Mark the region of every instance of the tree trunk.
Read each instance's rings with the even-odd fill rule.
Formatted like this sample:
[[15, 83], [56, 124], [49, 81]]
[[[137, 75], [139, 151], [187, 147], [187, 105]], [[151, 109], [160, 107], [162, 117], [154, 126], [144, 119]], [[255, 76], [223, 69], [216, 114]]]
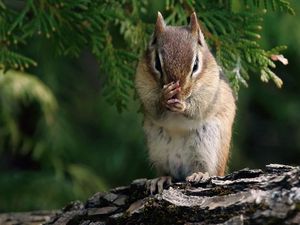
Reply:
[[[191, 224], [195, 225], [218, 224], [232, 224], [236, 225], [241, 224], [300, 224], [300, 168], [289, 166], [272, 164], [266, 166], [264, 171], [258, 169], [254, 170], [246, 169], [234, 172], [224, 177], [212, 177], [199, 183], [176, 183], [165, 189], [162, 194], [150, 195], [146, 185], [147, 179], [142, 179], [136, 180], [130, 185], [113, 189], [109, 192], [105, 193], [97, 193], [89, 199], [86, 203], [76, 202], [70, 204], [64, 208], [61, 212], [51, 214], [54, 216], [45, 224], [52, 225], [59, 225], [63, 224], [76, 225], [132, 224]], [[13, 224], [1, 219], [4, 215], [0, 216], [0, 221], [2, 225]], [[28, 224], [25, 220], [17, 224]]]

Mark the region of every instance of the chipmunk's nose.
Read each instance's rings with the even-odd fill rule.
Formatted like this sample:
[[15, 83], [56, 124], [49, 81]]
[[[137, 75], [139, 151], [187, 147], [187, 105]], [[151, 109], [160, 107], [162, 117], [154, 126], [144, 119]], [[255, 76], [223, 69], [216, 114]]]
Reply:
[[168, 75], [167, 78], [167, 83], [176, 82], [178, 81], [178, 78], [176, 76], [172, 75]]
[[172, 77], [168, 75], [167, 76], [163, 76], [162, 79], [162, 80], [163, 85], [170, 84], [168, 83], [175, 82], [174, 77]]

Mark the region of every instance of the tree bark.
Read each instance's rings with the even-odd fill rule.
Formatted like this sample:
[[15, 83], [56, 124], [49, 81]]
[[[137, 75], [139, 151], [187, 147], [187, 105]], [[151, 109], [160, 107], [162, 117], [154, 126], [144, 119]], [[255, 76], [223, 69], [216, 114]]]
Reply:
[[56, 216], [62, 212], [57, 210], [58, 211], [37, 211], [33, 212], [15, 213], [6, 213], [0, 214], [0, 225], [40, 225], [45, 223], [49, 221]]
[[[272, 164], [266, 166], [264, 170], [256, 169], [245, 169], [234, 172], [224, 177], [212, 177], [199, 183], [175, 183], [165, 189], [161, 194], [151, 195], [146, 186], [147, 179], [136, 180], [130, 185], [113, 189], [109, 192], [105, 193], [97, 193], [84, 203], [78, 202], [74, 202], [65, 207], [63, 210], [53, 215], [50, 221], [46, 222], [47, 225], [60, 225], [64, 224], [73, 225], [93, 225], [116, 224], [182, 224], [191, 225], [222, 224], [226, 225], [251, 224], [300, 224], [300, 168], [284, 165]], [[6, 223], [1, 220], [2, 216], [0, 214], [0, 224], [6, 225], [11, 223]], [[21, 222], [17, 224], [29, 224]]]

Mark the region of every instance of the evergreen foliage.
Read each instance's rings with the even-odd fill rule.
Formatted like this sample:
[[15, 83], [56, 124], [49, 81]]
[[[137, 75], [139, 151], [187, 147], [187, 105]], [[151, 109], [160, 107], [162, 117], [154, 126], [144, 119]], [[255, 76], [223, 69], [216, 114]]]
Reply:
[[[25, 104], [32, 102], [36, 102], [39, 103], [44, 120], [45, 118], [45, 123], [49, 124], [54, 121], [53, 114], [57, 107], [57, 104], [55, 99], [48, 87], [35, 77], [31, 75], [20, 72], [13, 71], [11, 70], [4, 74], [3, 71], [0, 71], [0, 102], [1, 106], [0, 111], [0, 122], [7, 130], [3, 132], [1, 136], [1, 140], [5, 139], [5, 133], [10, 134], [6, 137], [8, 139], [12, 149], [16, 149], [16, 146], [22, 142], [20, 140], [24, 135], [21, 134], [22, 130], [19, 126], [18, 122], [16, 119], [17, 115], [21, 110], [20, 108]], [[22, 145], [32, 145], [25, 139], [22, 143]], [[4, 143], [0, 142], [0, 151], [5, 148]], [[26, 151], [27, 147], [20, 148]]]
[[[119, 110], [125, 108], [128, 100], [130, 91], [133, 87], [132, 80], [138, 56], [143, 49], [154, 23], [143, 19], [147, 13], [147, 8], [151, 2], [145, 0], [141, 1], [135, 0], [107, 1], [78, 0], [74, 1], [48, 0], [40, 0], [36, 1], [30, 0], [19, 1], [17, 6], [10, 1], [0, 0], [0, 25], [1, 29], [0, 36], [1, 43], [0, 62], [2, 69], [7, 70], [12, 68], [24, 70], [30, 66], [36, 66], [36, 62], [28, 56], [23, 55], [18, 51], [25, 44], [31, 41], [34, 37], [39, 36], [49, 39], [55, 48], [57, 54], [68, 56], [78, 56], [82, 49], [89, 48], [98, 60], [101, 71], [106, 80], [104, 93], [108, 100], [117, 106]], [[260, 74], [261, 80], [266, 82], [272, 79], [279, 88], [282, 84], [282, 80], [271, 70], [276, 67], [270, 55], [277, 55], [287, 46], [277, 46], [270, 50], [265, 50], [261, 48], [258, 42], [262, 19], [269, 9], [284, 13], [295, 14], [288, 0], [244, 0], [237, 4], [232, 0], [209, 1], [181, 0], [182, 1], [166, 0], [165, 10], [166, 20], [169, 24], [185, 24], [188, 15], [193, 11], [197, 11], [204, 32], [210, 45], [214, 49], [218, 62], [229, 78], [236, 92], [241, 84], [247, 85], [246, 81], [249, 77], [249, 72]], [[120, 46], [115, 40], [121, 36], [124, 43]]]

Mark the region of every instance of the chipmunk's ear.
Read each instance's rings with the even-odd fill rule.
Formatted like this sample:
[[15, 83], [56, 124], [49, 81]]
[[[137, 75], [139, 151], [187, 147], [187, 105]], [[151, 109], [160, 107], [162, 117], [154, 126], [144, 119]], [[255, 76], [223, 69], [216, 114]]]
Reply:
[[199, 25], [197, 16], [195, 12], [193, 12], [190, 17], [190, 21], [189, 25], [190, 29], [193, 34], [197, 35], [198, 41], [201, 46], [204, 46], [205, 44], [204, 36], [203, 33], [202, 33]]
[[189, 25], [192, 33], [196, 34], [198, 32], [199, 26], [197, 16], [195, 12], [193, 12], [190, 17], [190, 21]]
[[165, 24], [164, 19], [161, 13], [158, 11], [156, 24], [155, 29], [155, 33], [154, 31], [155, 35], [156, 35], [164, 31], [166, 25]]

